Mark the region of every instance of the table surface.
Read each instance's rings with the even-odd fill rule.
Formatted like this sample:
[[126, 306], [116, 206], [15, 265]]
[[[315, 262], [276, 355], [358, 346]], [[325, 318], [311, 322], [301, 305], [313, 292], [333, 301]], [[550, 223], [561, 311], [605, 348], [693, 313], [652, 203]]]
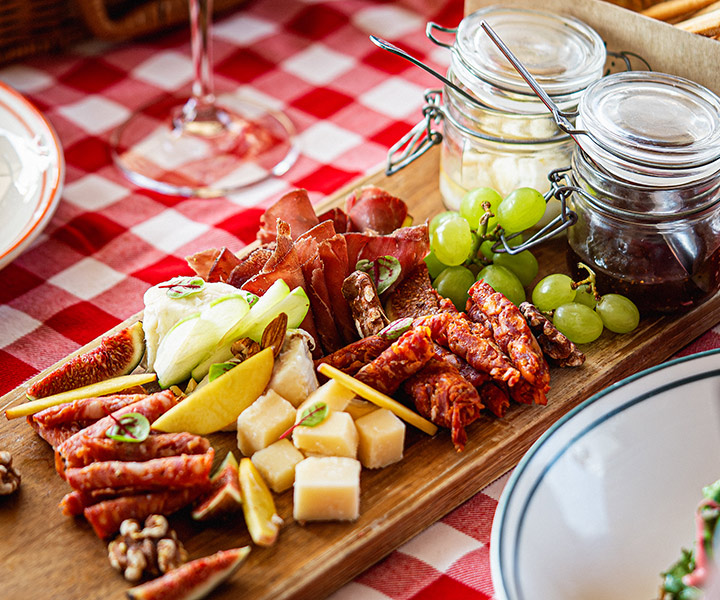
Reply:
[[[146, 288], [178, 274], [190, 273], [183, 257], [203, 248], [227, 246], [236, 252], [254, 240], [262, 210], [288, 190], [306, 187], [315, 203], [362, 175], [384, 167], [388, 148], [420, 120], [424, 91], [438, 84], [429, 74], [371, 45], [367, 35], [374, 34], [394, 42], [443, 72], [450, 56], [424, 37], [427, 21], [455, 27], [462, 18], [463, 2], [446, 0], [369, 1], [254, 0], [219, 18], [214, 26], [214, 68], [217, 91], [232, 90], [287, 112], [298, 129], [301, 153], [297, 162], [283, 177], [270, 179], [229, 197], [214, 200], [186, 199], [159, 195], [133, 186], [114, 168], [107, 145], [111, 131], [140, 106], [165, 93], [188, 89], [192, 74], [187, 27], [145, 39], [121, 44], [91, 41], [58, 56], [33, 58], [0, 69], [0, 79], [27, 96], [57, 129], [68, 165], [63, 197], [54, 216], [39, 238], [16, 260], [0, 272], [0, 396], [141, 309]], [[335, 593], [332, 600], [371, 599], [493, 599], [489, 562], [489, 542], [494, 510], [508, 476], [504, 476]], [[680, 352], [688, 354], [720, 346], [720, 330], [716, 326]]]

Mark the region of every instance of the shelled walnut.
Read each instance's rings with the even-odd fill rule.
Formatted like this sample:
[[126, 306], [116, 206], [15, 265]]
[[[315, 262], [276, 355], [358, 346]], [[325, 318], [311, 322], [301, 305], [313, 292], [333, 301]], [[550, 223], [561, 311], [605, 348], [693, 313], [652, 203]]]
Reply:
[[170, 529], [166, 518], [161, 515], [149, 515], [146, 520], [142, 529], [138, 521], [133, 519], [127, 519], [120, 525], [120, 535], [108, 545], [108, 556], [111, 564], [114, 568], [122, 573], [126, 580], [133, 582], [139, 581], [144, 575], [153, 576], [158, 576], [178, 567], [187, 561], [188, 555], [182, 544], [177, 538], [175, 531]]
[[14, 492], [19, 487], [21, 480], [20, 474], [16, 472], [12, 465], [12, 457], [10, 453], [6, 451], [0, 451], [0, 495], [8, 495]]

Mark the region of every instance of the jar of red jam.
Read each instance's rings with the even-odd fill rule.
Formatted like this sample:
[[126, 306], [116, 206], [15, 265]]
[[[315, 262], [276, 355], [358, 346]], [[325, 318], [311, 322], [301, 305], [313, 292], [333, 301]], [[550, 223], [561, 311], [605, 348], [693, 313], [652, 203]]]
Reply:
[[576, 275], [586, 276], [576, 265], [582, 261], [595, 271], [601, 293], [612, 291], [626, 295], [634, 301], [643, 313], [667, 313], [688, 310], [712, 297], [720, 287], [720, 99], [708, 89], [681, 77], [653, 72], [627, 72], [610, 75], [590, 85], [579, 104], [571, 171], [566, 174], [574, 190], [567, 199], [568, 207], [577, 214], [577, 221], [568, 231], [568, 264]]

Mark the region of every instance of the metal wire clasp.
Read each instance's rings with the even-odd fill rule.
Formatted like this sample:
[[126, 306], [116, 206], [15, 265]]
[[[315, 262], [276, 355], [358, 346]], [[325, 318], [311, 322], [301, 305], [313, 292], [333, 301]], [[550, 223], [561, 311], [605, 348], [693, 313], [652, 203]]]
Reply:
[[444, 114], [441, 107], [441, 90], [427, 90], [424, 96], [426, 103], [422, 110], [424, 118], [388, 150], [388, 161], [385, 173], [389, 176], [397, 172], [412, 162], [426, 152], [433, 146], [441, 143], [443, 138], [442, 134], [437, 128], [444, 118]]
[[548, 175], [550, 183], [550, 188], [544, 196], [547, 202], [553, 198], [557, 199], [561, 204], [560, 212], [555, 218], [525, 241], [517, 246], [510, 246], [509, 241], [520, 234], [512, 234], [506, 237], [504, 233], [500, 236], [500, 240], [493, 245], [493, 251], [500, 253], [504, 252], [513, 255], [532, 248], [546, 241], [575, 224], [578, 219], [577, 214], [567, 207], [567, 199], [574, 193], [585, 194], [584, 190], [576, 186], [567, 184], [566, 175], [572, 169], [568, 166], [552, 170]]

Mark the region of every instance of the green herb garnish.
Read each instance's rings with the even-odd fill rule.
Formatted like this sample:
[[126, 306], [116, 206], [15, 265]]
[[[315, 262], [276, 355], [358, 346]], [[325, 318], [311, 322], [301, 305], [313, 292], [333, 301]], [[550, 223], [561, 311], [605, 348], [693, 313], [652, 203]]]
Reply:
[[289, 436], [295, 428], [299, 426], [314, 427], [318, 425], [324, 421], [329, 411], [328, 405], [324, 402], [318, 402], [303, 410], [300, 416], [300, 420], [278, 437], [279, 441]]
[[379, 295], [388, 289], [398, 278], [402, 272], [401, 263], [396, 257], [389, 255], [379, 257], [373, 261], [365, 259], [359, 260], [356, 264], [356, 270], [363, 271], [371, 277]]
[[231, 359], [230, 361], [219, 363], [212, 364], [210, 367], [208, 377], [210, 383], [214, 380], [227, 372], [242, 362], [237, 359]]
[[199, 292], [203, 289], [205, 282], [201, 277], [176, 277], [163, 284], [158, 285], [159, 288], [166, 288], [168, 297], [175, 299], [186, 297]]
[[108, 428], [105, 433], [108, 438], [118, 441], [139, 443], [147, 439], [150, 433], [150, 422], [145, 416], [139, 413], [127, 413], [119, 419], [111, 414], [109, 414], [115, 424]]

